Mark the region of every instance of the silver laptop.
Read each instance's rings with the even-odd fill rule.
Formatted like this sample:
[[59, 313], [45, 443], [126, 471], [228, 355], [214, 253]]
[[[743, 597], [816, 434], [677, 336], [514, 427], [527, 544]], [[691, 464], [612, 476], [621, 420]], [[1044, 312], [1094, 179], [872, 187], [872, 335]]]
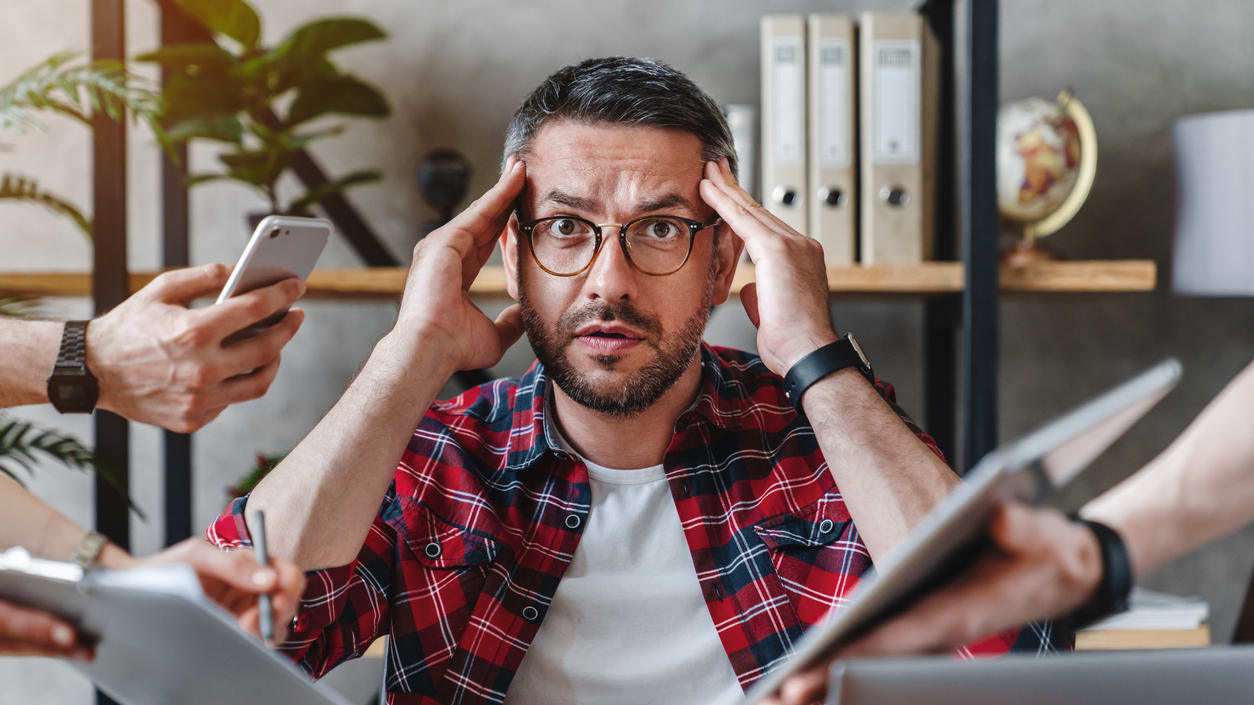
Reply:
[[1041, 658], [1025, 655], [1010, 655], [994, 659], [959, 661], [945, 657], [902, 659], [855, 660], [834, 664], [829, 680], [828, 705], [972, 705], [1013, 703], [1019, 705], [1246, 705], [1254, 701], [1254, 646], [1072, 654]]
[[1181, 376], [1181, 365], [1171, 358], [1028, 434], [987, 454], [968, 474], [962, 483], [876, 565], [877, 576], [860, 584], [847, 605], [807, 632], [788, 659], [775, 667], [749, 690], [741, 705], [755, 705], [777, 689], [786, 677], [820, 660], [901, 609], [922, 594], [968, 567], [986, 544], [985, 527], [999, 504], [1012, 498], [1035, 505], [1082, 470], [1174, 387]]
[[99, 639], [93, 663], [69, 662], [104, 692], [123, 705], [220, 705], [224, 703], [267, 705], [349, 705], [340, 695], [316, 684], [295, 665], [238, 628], [234, 618], [205, 597], [195, 573], [188, 566], [178, 565], [120, 571], [83, 571], [78, 565], [32, 558], [21, 548], [0, 552], [0, 599], [41, 608], [64, 617], [91, 638]]

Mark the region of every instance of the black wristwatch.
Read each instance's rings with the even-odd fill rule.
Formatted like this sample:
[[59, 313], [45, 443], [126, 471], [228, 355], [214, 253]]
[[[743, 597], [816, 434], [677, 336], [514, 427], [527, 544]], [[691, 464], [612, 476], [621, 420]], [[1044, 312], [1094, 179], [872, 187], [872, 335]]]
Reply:
[[58, 355], [51, 374], [47, 381], [47, 395], [52, 404], [60, 413], [92, 413], [98, 400], [99, 388], [97, 380], [88, 368], [86, 362], [86, 332], [89, 321], [66, 321]]
[[1078, 608], [1071, 614], [1071, 626], [1075, 629], [1086, 627], [1106, 617], [1129, 609], [1134, 577], [1127, 548], [1119, 533], [1109, 526], [1095, 521], [1082, 519], [1072, 514], [1072, 521], [1092, 531], [1099, 545], [1102, 568], [1102, 576], [1097, 589], [1091, 600]]
[[844, 368], [855, 367], [874, 385], [874, 376], [869, 362], [852, 334], [847, 334], [837, 341], [821, 347], [800, 360], [789, 369], [784, 379], [786, 396], [798, 411], [802, 412], [801, 401], [806, 390], [816, 382]]

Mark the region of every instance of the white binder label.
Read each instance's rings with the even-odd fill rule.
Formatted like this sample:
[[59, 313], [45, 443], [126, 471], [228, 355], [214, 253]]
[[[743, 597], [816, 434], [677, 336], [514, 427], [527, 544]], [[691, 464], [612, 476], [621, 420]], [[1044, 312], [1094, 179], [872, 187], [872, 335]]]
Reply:
[[921, 54], [919, 41], [906, 39], [875, 39], [872, 55], [874, 78], [872, 129], [872, 161], [880, 163], [918, 163], [920, 156]]
[[843, 168], [848, 166], [851, 160], [850, 127], [852, 108], [850, 100], [851, 80], [850, 43], [845, 38], [820, 38], [818, 49], [818, 143], [820, 168]]
[[772, 94], [771, 108], [772, 154], [776, 166], [797, 167], [803, 164], [805, 140], [804, 101], [805, 93], [803, 39], [798, 36], [780, 36], [773, 38], [771, 46]]

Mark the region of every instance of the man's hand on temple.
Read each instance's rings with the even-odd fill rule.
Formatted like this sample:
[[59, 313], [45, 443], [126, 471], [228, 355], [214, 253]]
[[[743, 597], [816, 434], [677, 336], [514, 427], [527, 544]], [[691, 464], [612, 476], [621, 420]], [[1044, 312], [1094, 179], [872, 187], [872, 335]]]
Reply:
[[225, 347], [222, 340], [292, 304], [304, 293], [304, 283], [293, 278], [234, 297], [220, 304], [193, 310], [186, 307], [192, 300], [217, 293], [226, 282], [231, 269], [219, 263], [163, 273], [117, 307], [92, 322], [88, 327], [87, 364], [101, 384], [98, 406], [130, 419], [182, 432], [195, 431], [209, 422], [230, 404], [263, 396], [277, 373], [281, 350], [301, 325], [305, 314], [299, 310], [290, 310], [279, 322], [252, 337]]
[[502, 311], [493, 322], [470, 300], [469, 287], [494, 250], [498, 238], [508, 222], [515, 199], [521, 191], [525, 180], [525, 164], [512, 157], [495, 185], [450, 222], [428, 235], [415, 247], [398, 318], [390, 337], [399, 337], [404, 345], [439, 346], [451, 366], [450, 373], [461, 370], [486, 368], [496, 364], [512, 344], [522, 335], [523, 329], [519, 306], [515, 303]]
[[758, 353], [768, 368], [782, 376], [805, 355], [837, 339], [830, 317], [828, 284], [822, 248], [818, 241], [797, 232], [753, 200], [737, 183], [724, 158], [718, 162], [708, 162], [705, 167], [705, 178], [700, 185], [701, 196], [745, 243], [745, 247], [755, 266], [756, 282], [746, 285], [740, 292], [741, 301], [752, 323], [758, 328], [757, 343]]
[[1090, 599], [1101, 581], [1100, 549], [1092, 532], [1051, 509], [1037, 509], [1013, 503], [1004, 505], [989, 523], [988, 532], [995, 546], [966, 573], [950, 585], [927, 596], [903, 613], [819, 664], [787, 680], [772, 705], [803, 705], [823, 696], [832, 662], [851, 658], [943, 652], [1037, 619], [1044, 619], [1069, 612]]

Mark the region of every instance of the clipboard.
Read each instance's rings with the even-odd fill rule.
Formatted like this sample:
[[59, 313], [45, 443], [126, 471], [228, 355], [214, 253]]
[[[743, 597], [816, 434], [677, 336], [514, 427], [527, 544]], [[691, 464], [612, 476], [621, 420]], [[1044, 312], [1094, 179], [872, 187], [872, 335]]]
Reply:
[[100, 690], [124, 705], [218, 705], [225, 703], [280, 705], [351, 705], [339, 695], [314, 683], [302, 670], [239, 628], [232, 616], [205, 597], [194, 571], [186, 565], [147, 567], [122, 571], [84, 570], [77, 565], [34, 558], [23, 548], [13, 548], [0, 553], [0, 599], [59, 615], [96, 642], [96, 658], [92, 663], [66, 662], [92, 680]]
[[1183, 371], [1177, 359], [1170, 358], [1029, 433], [986, 454], [957, 487], [884, 557], [874, 579], [866, 580], [855, 591], [846, 605], [809, 630], [794, 646], [792, 653], [752, 686], [738, 705], [756, 705], [775, 692], [787, 677], [833, 653], [972, 565], [989, 543], [984, 529], [1001, 502], [1013, 499], [1036, 506], [1056, 488], [1065, 485], [1175, 387]]

